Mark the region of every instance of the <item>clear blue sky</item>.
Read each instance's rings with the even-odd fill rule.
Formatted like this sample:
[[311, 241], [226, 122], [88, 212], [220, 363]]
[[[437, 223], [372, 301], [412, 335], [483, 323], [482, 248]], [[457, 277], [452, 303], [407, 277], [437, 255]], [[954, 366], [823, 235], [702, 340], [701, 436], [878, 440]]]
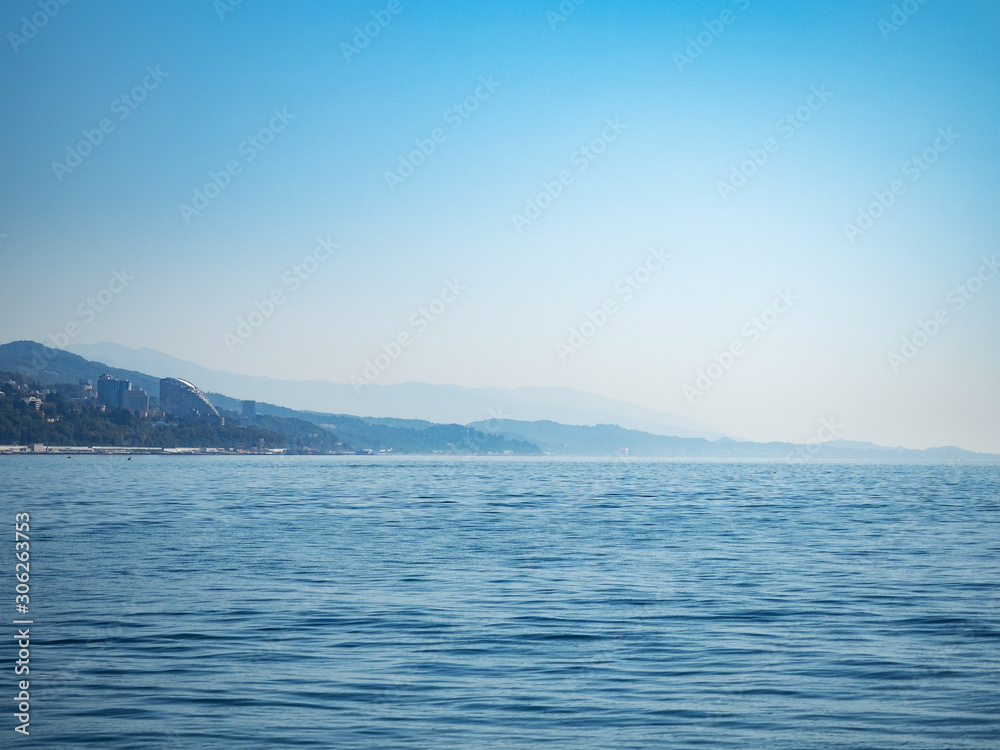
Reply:
[[[0, 10], [0, 86], [4, 102], [0, 133], [0, 338], [45, 340], [71, 323], [70, 343], [114, 342], [159, 350], [216, 369], [286, 378], [348, 381], [402, 332], [412, 341], [376, 382], [418, 381], [479, 386], [567, 385], [692, 417], [723, 431], [759, 440], [806, 440], [833, 417], [840, 437], [919, 447], [946, 444], [1000, 452], [1000, 275], [958, 304], [955, 290], [998, 252], [1000, 175], [1000, 6], [991, 1], [898, 3], [855, 0], [839, 3], [747, 1], [583, 3], [533, 2], [297, 2], [225, 1], [53, 3], [14, 0]], [[284, 296], [272, 315], [238, 345], [225, 337], [276, 289]], [[948, 318], [908, 362], [889, 358], [941, 308]], [[609, 299], [615, 310], [571, 355], [559, 348]], [[671, 255], [629, 296], [620, 282], [649, 259], [652, 246]], [[133, 277], [100, 312], [79, 311], [123, 269]], [[329, 235], [340, 247], [294, 283], [294, 269]], [[878, 193], [891, 204], [862, 234], [847, 228]], [[734, 343], [743, 352], [692, 398], [699, 376]], [[431, 324], [421, 312], [455, 279], [465, 288]], [[779, 289], [798, 298], [763, 330], [752, 322], [774, 303]], [[559, 195], [528, 224], [516, 218], [547, 184]], [[196, 213], [182, 209], [211, 179], [229, 182]], [[76, 146], [106, 118], [100, 143], [74, 167]], [[398, 172], [419, 141], [433, 153]], [[751, 157], [744, 185], [720, 188]]]

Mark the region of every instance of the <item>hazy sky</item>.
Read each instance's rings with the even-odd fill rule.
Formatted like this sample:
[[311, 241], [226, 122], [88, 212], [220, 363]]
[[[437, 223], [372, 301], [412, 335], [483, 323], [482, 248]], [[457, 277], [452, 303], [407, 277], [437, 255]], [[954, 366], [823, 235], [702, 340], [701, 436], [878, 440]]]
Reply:
[[476, 386], [567, 385], [679, 414], [751, 439], [803, 441], [833, 418], [837, 437], [916, 447], [950, 444], [1000, 453], [1000, 270], [994, 270], [1000, 234], [1000, 8], [995, 1], [691, 2], [292, 2], [186, 0], [169, 2], [10, 1], [0, 12], [0, 90], [0, 341], [111, 342], [159, 350], [215, 369], [292, 379], [350, 380], [385, 351], [376, 383], [418, 381]]

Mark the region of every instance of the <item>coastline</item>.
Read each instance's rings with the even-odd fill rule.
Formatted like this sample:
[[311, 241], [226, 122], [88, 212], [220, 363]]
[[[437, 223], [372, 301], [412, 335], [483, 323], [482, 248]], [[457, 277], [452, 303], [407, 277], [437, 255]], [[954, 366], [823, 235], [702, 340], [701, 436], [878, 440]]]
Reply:
[[248, 450], [200, 447], [183, 447], [173, 448], [151, 447], [101, 446], [50, 446], [49, 445], [0, 446], [0, 456], [13, 455], [66, 455], [70, 456], [77, 455], [297, 455], [297, 452], [278, 449], [252, 451]]

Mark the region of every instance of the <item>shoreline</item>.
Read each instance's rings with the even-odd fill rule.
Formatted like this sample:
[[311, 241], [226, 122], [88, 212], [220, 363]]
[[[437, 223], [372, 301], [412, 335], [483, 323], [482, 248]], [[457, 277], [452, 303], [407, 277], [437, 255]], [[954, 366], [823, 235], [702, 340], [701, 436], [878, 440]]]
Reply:
[[0, 446], [0, 456], [14, 455], [25, 456], [60, 455], [224, 455], [353, 455], [353, 453], [336, 454], [334, 453], [324, 454], [300, 453], [283, 449], [259, 451], [202, 447], [178, 447], [174, 448], [152, 447], [98, 446], [29, 446]]
[[990, 466], [1000, 465], [1000, 458], [987, 457], [961, 460], [891, 457], [818, 457], [805, 460], [790, 460], [779, 458], [735, 456], [580, 456], [556, 454], [534, 455], [518, 455], [443, 453], [354, 452], [320, 453], [289, 451], [282, 449], [264, 452], [255, 452], [213, 448], [138, 448], [98, 446], [90, 447], [46, 446], [44, 450], [32, 450], [30, 446], [0, 446], [0, 456], [215, 456], [238, 457], [300, 457], [305, 456], [329, 458], [382, 458], [435, 460], [448, 459], [488, 459], [579, 462], [614, 462], [622, 464], [657, 463], [676, 463], [779, 464], [784, 466], [831, 464], [888, 465], [932, 465], [953, 467]]

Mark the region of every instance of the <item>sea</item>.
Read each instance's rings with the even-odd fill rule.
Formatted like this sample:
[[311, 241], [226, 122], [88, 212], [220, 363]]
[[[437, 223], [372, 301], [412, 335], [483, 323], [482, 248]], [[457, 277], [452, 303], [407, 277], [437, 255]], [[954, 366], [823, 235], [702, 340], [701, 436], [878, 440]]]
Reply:
[[[0, 456], [2, 595], [6, 635], [0, 643], [1, 748], [77, 748], [453, 748], [462, 750], [532, 748], [900, 748], [933, 750], [1000, 747], [1000, 465], [799, 462], [776, 463], [371, 456], [198, 456]], [[30, 516], [30, 602], [27, 614], [15, 613], [15, 513]], [[30, 676], [15, 677], [18, 627], [30, 628]], [[29, 680], [29, 737], [16, 732], [19, 680]]]

